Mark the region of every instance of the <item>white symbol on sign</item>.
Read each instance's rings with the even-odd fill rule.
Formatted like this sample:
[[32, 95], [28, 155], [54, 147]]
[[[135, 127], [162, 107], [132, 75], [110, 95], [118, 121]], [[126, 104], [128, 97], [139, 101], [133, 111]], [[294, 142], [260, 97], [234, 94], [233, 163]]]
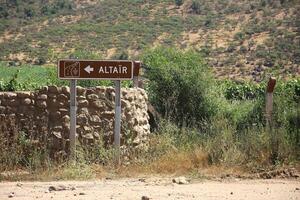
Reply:
[[90, 74], [93, 70], [94, 72], [94, 68], [90, 67], [90, 65], [89, 65], [85, 68], [83, 69]]
[[65, 67], [64, 72], [66, 77], [79, 77], [80, 75], [80, 63], [78, 62], [72, 62], [69, 61], [65, 62]]

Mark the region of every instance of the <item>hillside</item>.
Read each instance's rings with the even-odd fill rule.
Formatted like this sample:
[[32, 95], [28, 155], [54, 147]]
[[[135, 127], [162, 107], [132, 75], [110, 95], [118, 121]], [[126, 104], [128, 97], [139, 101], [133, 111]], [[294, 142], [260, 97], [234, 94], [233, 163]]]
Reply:
[[55, 63], [60, 58], [76, 57], [83, 58], [125, 58], [140, 59], [140, 55], [145, 49], [157, 46], [175, 46], [182, 49], [193, 48], [203, 53], [207, 58], [217, 77], [223, 78], [240, 79], [259, 81], [263, 79], [267, 73], [272, 73], [286, 78], [300, 76], [300, 0], [243, 0], [239, 1], [229, 0], [158, 0], [154, 1], [146, 0], [26, 0], [0, 0], [0, 60], [9, 61], [38, 64]]

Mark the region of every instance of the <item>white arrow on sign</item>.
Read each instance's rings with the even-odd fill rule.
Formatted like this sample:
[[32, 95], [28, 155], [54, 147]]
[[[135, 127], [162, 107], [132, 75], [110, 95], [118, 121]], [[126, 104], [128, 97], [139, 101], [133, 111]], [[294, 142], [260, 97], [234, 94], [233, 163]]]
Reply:
[[90, 67], [90, 65], [88, 65], [84, 70], [90, 74], [93, 70], [94, 72], [94, 68]]

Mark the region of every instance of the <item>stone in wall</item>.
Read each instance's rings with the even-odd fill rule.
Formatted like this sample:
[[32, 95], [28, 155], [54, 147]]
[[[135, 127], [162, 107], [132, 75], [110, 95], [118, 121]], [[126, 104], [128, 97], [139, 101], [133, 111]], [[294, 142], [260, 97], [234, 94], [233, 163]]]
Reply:
[[[47, 147], [52, 157], [59, 155], [67, 155], [69, 148], [69, 134], [70, 128], [69, 105], [70, 91], [69, 87], [65, 87], [47, 86], [37, 91], [31, 92], [0, 92], [0, 131], [1, 136], [8, 137], [10, 141], [14, 141], [20, 132], [25, 133], [27, 138], [31, 140], [37, 141], [43, 146]], [[112, 145], [113, 141], [114, 113], [114, 104], [115, 92], [113, 87], [102, 87], [88, 88], [77, 87], [77, 138], [81, 145], [92, 145], [101, 139], [106, 147]], [[147, 145], [147, 141], [150, 130], [150, 126], [148, 122], [147, 105], [147, 96], [144, 90], [138, 88], [122, 89], [121, 99], [122, 109], [121, 144], [125, 150], [128, 145], [138, 148], [143, 148]]]

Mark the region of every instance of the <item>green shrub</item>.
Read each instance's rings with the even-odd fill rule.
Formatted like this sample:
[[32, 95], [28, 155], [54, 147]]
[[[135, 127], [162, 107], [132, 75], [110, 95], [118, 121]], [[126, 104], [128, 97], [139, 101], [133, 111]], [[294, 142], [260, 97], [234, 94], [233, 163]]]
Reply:
[[193, 0], [192, 3], [191, 8], [193, 13], [197, 14], [201, 14], [201, 3], [197, 0]]
[[177, 5], [178, 7], [182, 5], [183, 4], [183, 0], [175, 0], [176, 7]]
[[207, 66], [200, 54], [193, 51], [182, 51], [174, 49], [164, 48], [157, 48], [146, 53], [143, 58], [143, 62], [149, 68], [146, 72], [146, 76], [149, 80], [147, 88], [151, 102], [164, 117], [181, 126], [189, 126], [196, 125], [203, 121], [207, 120], [214, 115], [217, 109], [213, 97], [210, 97], [212, 86], [213, 88], [213, 79]]

